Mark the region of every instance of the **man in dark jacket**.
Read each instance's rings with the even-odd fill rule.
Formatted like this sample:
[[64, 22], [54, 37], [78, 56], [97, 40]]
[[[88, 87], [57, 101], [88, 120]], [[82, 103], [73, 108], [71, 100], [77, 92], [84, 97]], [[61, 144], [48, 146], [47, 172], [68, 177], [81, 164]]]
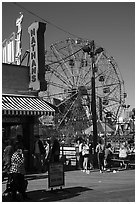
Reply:
[[51, 148], [49, 156], [49, 162], [59, 162], [60, 150], [60, 145], [58, 139], [53, 135], [52, 134], [51, 141]]
[[106, 145], [105, 154], [104, 160], [105, 166], [105, 171], [107, 168], [107, 171], [110, 171], [112, 163], [112, 159], [111, 161], [112, 157], [112, 152], [111, 145], [109, 142], [107, 146]]
[[42, 142], [40, 139], [39, 135], [37, 135], [35, 136], [36, 140], [34, 144], [34, 166], [38, 172], [41, 172], [42, 170], [42, 161], [43, 155], [44, 155], [46, 151]]

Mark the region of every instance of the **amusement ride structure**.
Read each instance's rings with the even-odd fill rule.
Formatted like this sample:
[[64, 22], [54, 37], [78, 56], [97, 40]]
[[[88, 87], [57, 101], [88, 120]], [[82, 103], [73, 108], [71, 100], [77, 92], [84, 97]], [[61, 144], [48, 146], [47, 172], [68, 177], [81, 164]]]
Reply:
[[[47, 82], [47, 90], [42, 97], [47, 101], [53, 104], [57, 107], [60, 114], [60, 117], [58, 122], [58, 126], [60, 126], [64, 120], [66, 123], [70, 118], [70, 112], [74, 112], [74, 107], [78, 100], [81, 99], [81, 103], [86, 111], [87, 118], [89, 119], [93, 118], [92, 108], [93, 96], [95, 91], [96, 114], [97, 118], [103, 120], [108, 113], [111, 117], [111, 123], [115, 123], [120, 115], [123, 108], [123, 104], [125, 103], [126, 94], [124, 88], [124, 82], [120, 73], [118, 66], [113, 57], [108, 55], [104, 48], [100, 47], [92, 41], [89, 41], [81, 39], [71, 39], [69, 38], [65, 40], [51, 45], [50, 50], [45, 52], [45, 67], [46, 71], [45, 78]], [[95, 84], [95, 90], [93, 90], [93, 85]], [[94, 84], [92, 82], [94, 74]], [[93, 51], [93, 45], [94, 47], [94, 54]]]

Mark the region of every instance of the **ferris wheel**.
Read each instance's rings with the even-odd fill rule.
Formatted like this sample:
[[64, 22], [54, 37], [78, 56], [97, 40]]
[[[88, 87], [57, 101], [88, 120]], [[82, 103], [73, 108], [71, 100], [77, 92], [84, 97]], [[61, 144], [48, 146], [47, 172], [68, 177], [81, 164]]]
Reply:
[[[92, 58], [90, 54], [84, 50], [84, 46], [91, 45], [92, 41], [88, 41], [83, 39], [74, 39], [68, 38], [68, 39], [61, 41], [51, 45], [49, 51], [46, 51], [45, 56], [45, 68], [46, 70], [45, 79], [47, 82], [47, 90], [44, 94], [43, 99], [59, 107], [63, 105], [68, 108], [62, 112], [62, 120], [65, 120], [70, 109], [72, 110], [76, 100], [80, 97], [82, 101], [83, 107], [85, 107], [86, 112], [89, 119], [92, 114], [91, 110], [92, 90], [92, 85], [91, 81], [92, 75]], [[118, 66], [113, 57], [109, 56], [105, 49], [101, 48], [95, 43], [95, 53], [94, 58], [95, 68], [95, 82], [96, 104], [97, 118], [99, 118], [101, 114], [102, 119], [107, 112], [111, 113], [112, 119], [115, 122], [121, 112], [122, 106], [125, 102], [126, 94], [124, 90], [124, 82], [120, 73]]]

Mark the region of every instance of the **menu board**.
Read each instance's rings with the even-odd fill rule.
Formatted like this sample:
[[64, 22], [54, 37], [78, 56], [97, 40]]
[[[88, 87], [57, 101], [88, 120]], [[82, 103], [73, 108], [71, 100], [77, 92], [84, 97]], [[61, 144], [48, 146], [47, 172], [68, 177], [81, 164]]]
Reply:
[[64, 168], [62, 163], [52, 163], [49, 165], [48, 178], [48, 184], [49, 188], [60, 186], [63, 186], [64, 184]]

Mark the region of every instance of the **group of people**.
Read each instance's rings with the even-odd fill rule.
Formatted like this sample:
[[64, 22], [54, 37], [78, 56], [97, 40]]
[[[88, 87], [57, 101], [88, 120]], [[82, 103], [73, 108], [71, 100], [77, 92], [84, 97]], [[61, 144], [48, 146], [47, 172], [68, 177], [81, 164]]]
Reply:
[[48, 139], [43, 143], [38, 135], [36, 135], [35, 138], [33, 154], [34, 167], [37, 172], [39, 173], [47, 171], [49, 163], [55, 162], [59, 162], [60, 154], [60, 144], [58, 140], [54, 134], [53, 136], [52, 134], [51, 139]]
[[[98, 160], [98, 164], [100, 172], [101, 174], [104, 171], [110, 171], [113, 164], [112, 161], [113, 157], [114, 149], [109, 142], [106, 146], [106, 148], [103, 142], [101, 141], [103, 140], [99, 140], [99, 142], [96, 148], [97, 156]], [[128, 156], [128, 154], [132, 152], [132, 151], [129, 147], [128, 142], [124, 142], [122, 143], [121, 144], [119, 149], [119, 153], [118, 158], [122, 160], [126, 160]]]
[[87, 138], [87, 140], [83, 140], [79, 139], [77, 141], [77, 145], [76, 145], [78, 148], [77, 160], [78, 162], [78, 168], [82, 171], [87, 173], [88, 175], [90, 171], [90, 169], [94, 168], [93, 167], [93, 160], [92, 155], [93, 157], [92, 150], [92, 142], [91, 144]]
[[[24, 150], [22, 141], [18, 140], [9, 140], [7, 146], [4, 148], [3, 153], [3, 157], [2, 164], [3, 168], [2, 175], [4, 181], [5, 176], [8, 176], [7, 188], [6, 191], [10, 191], [12, 197], [12, 201], [17, 201], [17, 192], [19, 192], [22, 196], [24, 200], [29, 199], [26, 193], [28, 182], [25, 178], [25, 173], [26, 175], [25, 168], [25, 163]], [[59, 161], [60, 151], [60, 145], [58, 141], [54, 135], [51, 138], [50, 142], [48, 141], [47, 140], [45, 146], [38, 136], [35, 137], [34, 147], [33, 151], [33, 155], [35, 162], [35, 166], [39, 172], [41, 174], [40, 169], [41, 171], [44, 164], [48, 166], [47, 164], [54, 162], [58, 162]], [[43, 161], [47, 161], [47, 163], [45, 162]]]
[[113, 152], [111, 146], [111, 145], [109, 142], [106, 146], [106, 148], [102, 141], [101, 139], [100, 139], [97, 146], [96, 145], [96, 150], [98, 162], [98, 164], [100, 172], [101, 173], [105, 170], [110, 171], [110, 169], [112, 165], [112, 159], [111, 161]]
[[[90, 173], [90, 169], [93, 169], [94, 166], [95, 156], [93, 153], [93, 147], [92, 143], [90, 143], [88, 139], [84, 140], [82, 140], [78, 139], [77, 142], [78, 151], [77, 155], [78, 167], [82, 171], [87, 173], [88, 174]], [[110, 171], [112, 166], [112, 162], [114, 150], [114, 149], [109, 142], [105, 147], [104, 141], [100, 138], [97, 145], [95, 150], [96, 152], [98, 164], [98, 166], [100, 173], [103, 173], [105, 171]], [[124, 141], [119, 150], [119, 159], [126, 159], [130, 151], [128, 147]]]

